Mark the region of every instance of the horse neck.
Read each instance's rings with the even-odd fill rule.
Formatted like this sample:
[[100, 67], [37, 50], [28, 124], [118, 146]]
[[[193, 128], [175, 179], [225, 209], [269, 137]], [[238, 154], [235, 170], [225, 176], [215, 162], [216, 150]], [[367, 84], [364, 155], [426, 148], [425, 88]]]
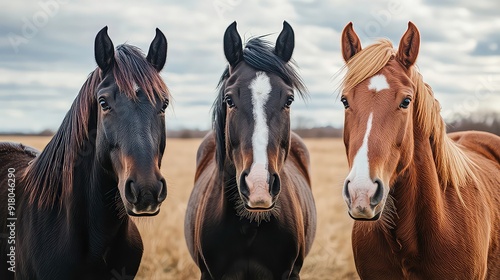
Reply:
[[445, 210], [444, 191], [440, 184], [432, 152], [431, 143], [429, 139], [415, 137], [414, 144], [413, 159], [409, 166], [396, 180], [393, 186], [392, 196], [396, 213], [393, 218], [394, 229], [392, 238], [396, 238], [397, 244], [410, 250], [417, 250], [418, 243], [417, 236], [420, 236], [435, 233], [445, 221]]

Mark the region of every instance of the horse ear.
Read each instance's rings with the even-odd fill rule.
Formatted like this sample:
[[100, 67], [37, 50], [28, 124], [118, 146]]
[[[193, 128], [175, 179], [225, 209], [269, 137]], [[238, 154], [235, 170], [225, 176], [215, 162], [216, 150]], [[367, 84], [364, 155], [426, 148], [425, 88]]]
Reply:
[[420, 42], [420, 35], [418, 30], [416, 26], [411, 22], [409, 22], [407, 30], [401, 39], [398, 49], [397, 57], [400, 62], [407, 68], [411, 67], [416, 61], [418, 55]]
[[276, 43], [275, 50], [276, 55], [283, 59], [287, 63], [291, 58], [294, 48], [294, 32], [291, 26], [285, 21], [283, 23], [283, 28], [280, 34], [277, 39]]
[[233, 67], [243, 59], [243, 53], [242, 42], [236, 28], [237, 24], [235, 20], [231, 25], [229, 25], [225, 32], [223, 41], [224, 49], [225, 56], [230, 65]]
[[95, 39], [95, 59], [99, 67], [103, 72], [107, 72], [111, 68], [114, 63], [114, 47], [112, 42], [107, 33], [108, 27], [106, 26], [100, 30]]
[[349, 22], [345, 27], [343, 30], [341, 40], [342, 54], [344, 59], [346, 63], [357, 53], [362, 50], [362, 48], [360, 40], [353, 28], [353, 26], [352, 22]]
[[158, 72], [162, 70], [165, 64], [167, 56], [167, 51], [168, 45], [167, 40], [163, 33], [156, 27], [156, 34], [150, 46], [147, 56], [147, 61], [151, 63]]

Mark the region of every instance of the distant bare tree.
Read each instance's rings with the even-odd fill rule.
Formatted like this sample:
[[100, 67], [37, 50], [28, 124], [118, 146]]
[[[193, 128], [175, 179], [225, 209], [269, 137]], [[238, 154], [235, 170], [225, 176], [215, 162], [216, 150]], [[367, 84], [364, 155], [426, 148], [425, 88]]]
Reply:
[[448, 132], [464, 131], [469, 130], [473, 130], [484, 131], [500, 135], [500, 112], [485, 111], [487, 112], [475, 112], [471, 118], [459, 118], [447, 123], [447, 128]]

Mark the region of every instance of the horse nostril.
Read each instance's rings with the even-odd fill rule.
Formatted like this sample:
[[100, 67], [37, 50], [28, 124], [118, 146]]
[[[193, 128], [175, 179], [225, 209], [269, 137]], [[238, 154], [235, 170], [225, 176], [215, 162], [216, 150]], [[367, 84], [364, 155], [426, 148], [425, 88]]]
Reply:
[[133, 181], [128, 179], [125, 185], [125, 197], [128, 201], [128, 202], [132, 204], [136, 204], [138, 201], [138, 192], [135, 188], [135, 185]]
[[374, 182], [376, 185], [377, 183], [377, 188], [374, 194], [370, 199], [370, 203], [372, 206], [376, 206], [377, 205], [382, 201], [383, 197], [383, 186], [382, 182], [378, 179], [377, 178]]
[[159, 194], [157, 198], [158, 203], [160, 203], [164, 201], [166, 199], [167, 195], [167, 184], [165, 179], [163, 177], [160, 181], [160, 190]]
[[280, 192], [280, 179], [278, 175], [279, 174], [274, 173], [272, 177], [271, 176], [270, 189], [271, 187], [270, 192], [273, 197], [277, 196]]
[[248, 200], [249, 198], [250, 192], [245, 179], [248, 175], [248, 171], [243, 171], [240, 177], [240, 182], [239, 187], [241, 195], [243, 195], [244, 198]]
[[344, 186], [343, 190], [343, 194], [348, 200], [350, 204], [351, 201], [350, 195], [349, 193], [348, 186], [350, 182], [350, 180], [346, 180]]

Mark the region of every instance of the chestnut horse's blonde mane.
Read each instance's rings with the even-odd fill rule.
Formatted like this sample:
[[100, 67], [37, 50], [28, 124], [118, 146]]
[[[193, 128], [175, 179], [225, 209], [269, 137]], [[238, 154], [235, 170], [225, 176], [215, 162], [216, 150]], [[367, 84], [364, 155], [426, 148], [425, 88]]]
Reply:
[[[458, 186], [464, 185], [469, 180], [475, 180], [473, 169], [475, 163], [468, 157], [464, 153], [456, 143], [447, 136], [445, 123], [440, 115], [440, 104], [434, 97], [431, 87], [424, 82], [421, 75], [415, 66], [411, 66], [410, 71], [410, 79], [413, 84], [415, 92], [414, 101], [415, 118], [420, 130], [431, 142], [433, 156], [439, 180], [444, 189], [448, 186], [452, 186], [456, 191], [461, 201], [463, 202]], [[387, 65], [390, 59], [396, 57], [396, 51], [389, 40], [382, 39], [377, 42], [363, 49], [350, 59], [346, 65], [348, 71], [342, 81], [342, 92], [346, 92], [352, 89], [366, 79], [374, 75]]]

